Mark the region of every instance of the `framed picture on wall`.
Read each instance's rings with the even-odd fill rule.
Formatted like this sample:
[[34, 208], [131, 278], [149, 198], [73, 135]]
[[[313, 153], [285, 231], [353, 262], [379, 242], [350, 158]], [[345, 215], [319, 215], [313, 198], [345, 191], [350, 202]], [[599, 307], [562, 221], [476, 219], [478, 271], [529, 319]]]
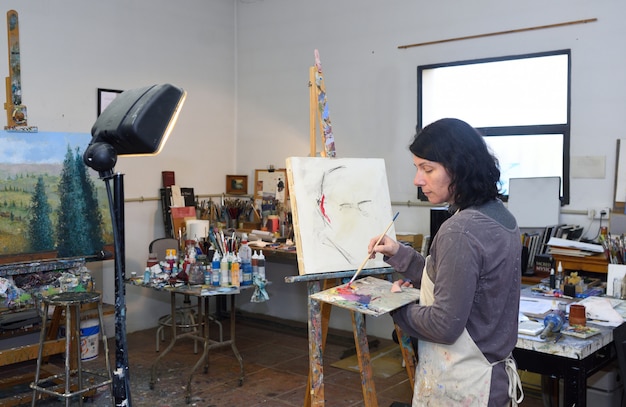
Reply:
[[289, 197], [289, 192], [287, 182], [286, 169], [263, 170], [259, 169], [255, 170], [254, 200], [260, 200], [270, 197], [284, 204]]
[[97, 116], [99, 116], [104, 110], [119, 94], [123, 92], [122, 90], [105, 89], [99, 88], [97, 90]]
[[237, 195], [243, 195], [247, 194], [248, 185], [247, 184], [247, 175], [226, 175], [226, 194]]

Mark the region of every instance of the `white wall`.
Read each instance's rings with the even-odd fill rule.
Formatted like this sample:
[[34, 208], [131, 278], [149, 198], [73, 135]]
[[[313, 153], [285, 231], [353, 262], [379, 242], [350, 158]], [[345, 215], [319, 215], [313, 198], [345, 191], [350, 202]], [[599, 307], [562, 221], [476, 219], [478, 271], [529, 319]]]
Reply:
[[[286, 157], [309, 155], [309, 113], [308, 68], [314, 64], [313, 49], [320, 50], [338, 154], [343, 157], [381, 157], [386, 160], [392, 201], [416, 202], [416, 188], [412, 186], [413, 168], [407, 147], [413, 137], [416, 118], [416, 66], [423, 64], [570, 48], [572, 52], [572, 157], [595, 156], [606, 157], [605, 178], [571, 180], [571, 201], [560, 221], [587, 224], [586, 216], [574, 214], [589, 207], [612, 206], [616, 141], [624, 125], [625, 52], [621, 43], [626, 27], [621, 20], [626, 7], [620, 0], [569, 0], [510, 2], [478, 0], [472, 2], [409, 0], [387, 2], [372, 0], [320, 0], [316, 2], [265, 0], [214, 1], [112, 0], [101, 2], [80, 0], [32, 1], [4, 0], [2, 6], [19, 12], [22, 53], [23, 98], [29, 112], [29, 122], [44, 131], [88, 132], [95, 119], [97, 88], [125, 89], [155, 83], [169, 82], [188, 89], [189, 96], [177, 126], [162, 155], [151, 158], [120, 158], [116, 170], [125, 173], [126, 198], [155, 197], [161, 184], [160, 171], [174, 170], [178, 185], [193, 186], [198, 194], [223, 192], [226, 173], [246, 174], [254, 180], [254, 168], [283, 167]], [[126, 203], [127, 270], [139, 269], [144, 264], [149, 241], [164, 234], [157, 201]], [[167, 297], [131, 287], [127, 294], [129, 332], [153, 326], [158, 316], [168, 311]], [[597, 22], [399, 50], [400, 45], [552, 24], [597, 17]], [[399, 231], [429, 233], [429, 206], [400, 206]], [[292, 306], [301, 297], [294, 297], [287, 286], [276, 291], [266, 311], [270, 314]], [[390, 325], [379, 318], [367, 326], [373, 334], [388, 336]], [[105, 282], [112, 275], [112, 263], [103, 262]], [[342, 318], [330, 326], [349, 329], [350, 323]], [[8, 64], [0, 64], [0, 75], [8, 76]], [[0, 40], [0, 55], [7, 55], [5, 42]], [[242, 304], [247, 311], [255, 312], [253, 305]], [[289, 272], [279, 267], [278, 275]], [[298, 311], [292, 318], [304, 318]]]
[[[175, 171], [178, 184], [194, 187], [198, 194], [219, 193], [224, 189], [224, 175], [235, 171], [235, 7], [232, 1], [185, 0], [184, 4], [162, 0], [110, 0], [105, 2], [76, 0], [34, 1], [3, 0], [2, 5], [3, 16], [9, 9], [15, 9], [19, 15], [22, 68], [23, 102], [28, 107], [29, 124], [37, 126], [40, 131], [63, 131], [88, 133], [96, 118], [97, 88], [127, 89], [158, 83], [171, 83], [187, 89], [188, 96], [177, 125], [161, 155], [148, 158], [119, 158], [116, 170], [124, 174], [125, 198], [157, 198], [163, 169]], [[125, 206], [127, 271], [144, 270], [149, 241], [164, 234], [158, 201], [146, 201], [142, 203], [129, 203]], [[169, 296], [129, 287], [127, 295], [129, 332], [155, 326], [157, 317], [169, 311]], [[113, 296], [113, 262], [89, 264], [94, 273], [102, 273], [107, 297]], [[0, 56], [7, 56], [6, 40], [0, 40]], [[8, 62], [0, 65], [0, 77], [8, 76]]]
[[[626, 55], [620, 42], [626, 33], [626, 27], [621, 20], [626, 8], [624, 3], [616, 0], [599, 2], [577, 0], [508, 2], [483, 0], [469, 2], [398, 0], [391, 2], [371, 0], [321, 0], [316, 2], [267, 0], [237, 2], [237, 53], [238, 57], [237, 120], [237, 168], [242, 171], [263, 168], [270, 164], [282, 167], [287, 156], [309, 156], [309, 129], [308, 68], [314, 64], [314, 48], [320, 51], [337, 151], [340, 157], [382, 157], [386, 161], [392, 202], [416, 202], [416, 189], [412, 183], [414, 169], [407, 147], [414, 134], [417, 112], [416, 66], [426, 64], [564, 49], [572, 49], [572, 111], [571, 156], [598, 156], [606, 158], [606, 173], [603, 179], [571, 179], [571, 203], [562, 209], [570, 212], [583, 211], [588, 207], [612, 206], [616, 139], [623, 136], [626, 102], [624, 96]], [[581, 20], [597, 17], [598, 22], [403, 49], [397, 49], [402, 45]], [[429, 207], [398, 205], [393, 209], [400, 211], [396, 230], [429, 234]], [[368, 331], [381, 335], [389, 334], [388, 318], [380, 318], [368, 323]], [[585, 215], [561, 215], [561, 221], [590, 225]], [[350, 328], [349, 319], [335, 321], [331, 317], [331, 326]], [[593, 237], [598, 226], [596, 221], [588, 234]]]
[[[263, 0], [238, 2], [238, 129], [237, 168], [264, 167], [268, 164], [284, 165], [284, 158], [293, 155], [308, 156], [308, 67], [313, 64], [313, 49], [319, 49], [324, 70], [330, 110], [338, 155], [345, 157], [382, 157], [386, 160], [392, 202], [416, 201], [416, 190], [412, 185], [414, 170], [407, 147], [414, 134], [417, 110], [416, 66], [424, 64], [529, 53], [570, 48], [572, 52], [572, 126], [571, 156], [598, 156], [606, 158], [606, 173], [603, 179], [571, 179], [571, 202], [564, 211], [584, 210], [588, 207], [612, 206], [616, 139], [622, 137], [624, 98], [626, 54], [615, 39], [622, 37], [626, 29], [620, 20], [626, 5], [619, 1], [543, 1], [507, 2], [480, 0], [471, 2], [398, 0], [391, 3], [371, 0], [320, 1], [316, 2]], [[560, 23], [597, 17], [598, 22], [403, 49], [396, 48], [401, 45]], [[398, 229], [428, 234], [428, 209], [399, 207]], [[561, 221], [588, 224], [586, 217], [566, 215]], [[267, 151], [259, 155], [260, 146], [268, 146]]]

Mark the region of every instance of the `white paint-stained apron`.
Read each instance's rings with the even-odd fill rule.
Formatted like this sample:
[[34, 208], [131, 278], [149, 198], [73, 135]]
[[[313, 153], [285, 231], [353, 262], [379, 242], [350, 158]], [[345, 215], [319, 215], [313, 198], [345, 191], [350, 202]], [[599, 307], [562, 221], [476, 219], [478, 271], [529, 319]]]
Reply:
[[[492, 364], [485, 357], [470, 336], [466, 328], [454, 344], [444, 345], [422, 340], [418, 341], [418, 363], [416, 369], [412, 407], [431, 406], [487, 406], [489, 401], [492, 367], [499, 363], [506, 363], [506, 370], [509, 377], [509, 396], [514, 407], [524, 398], [521, 392], [521, 382], [513, 359], [511, 355], [505, 359]], [[425, 265], [420, 290], [420, 304], [426, 306], [432, 305], [434, 301], [434, 284], [429, 278]], [[519, 399], [516, 398], [518, 387], [521, 395]]]

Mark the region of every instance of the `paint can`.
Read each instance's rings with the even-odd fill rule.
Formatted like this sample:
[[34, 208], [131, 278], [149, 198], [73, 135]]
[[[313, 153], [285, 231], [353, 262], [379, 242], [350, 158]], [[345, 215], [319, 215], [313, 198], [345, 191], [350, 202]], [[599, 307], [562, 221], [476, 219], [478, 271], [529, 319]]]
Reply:
[[92, 360], [98, 357], [99, 349], [99, 341], [100, 327], [97, 319], [89, 319], [81, 322], [80, 327], [81, 355], [81, 360], [83, 361]]
[[268, 218], [266, 226], [269, 232], [270, 232], [274, 233], [279, 231], [279, 217], [276, 215], [269, 215]]

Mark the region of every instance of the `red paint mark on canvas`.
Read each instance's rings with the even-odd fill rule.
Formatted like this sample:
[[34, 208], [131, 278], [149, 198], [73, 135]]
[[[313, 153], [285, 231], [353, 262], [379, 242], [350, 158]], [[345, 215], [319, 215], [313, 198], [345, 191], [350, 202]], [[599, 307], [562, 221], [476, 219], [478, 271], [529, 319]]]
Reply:
[[320, 206], [320, 210], [323, 216], [327, 221], [329, 223], [331, 223], [331, 221], [329, 217], [327, 216], [324, 204], [325, 202], [325, 195], [322, 195], [319, 206]]

